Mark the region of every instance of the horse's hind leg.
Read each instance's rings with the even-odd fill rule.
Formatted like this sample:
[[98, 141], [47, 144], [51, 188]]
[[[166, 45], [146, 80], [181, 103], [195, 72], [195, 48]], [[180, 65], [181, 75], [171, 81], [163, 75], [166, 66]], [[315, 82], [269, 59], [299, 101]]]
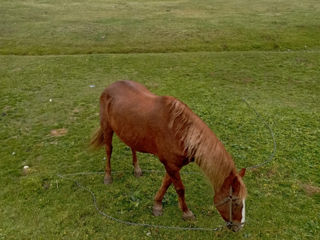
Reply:
[[138, 160], [136, 155], [136, 151], [135, 150], [131, 148], [132, 152], [133, 162], [134, 169], [134, 173], [135, 177], [139, 177], [142, 176], [142, 171], [139, 165]]
[[112, 144], [113, 130], [110, 128], [108, 128], [104, 130], [104, 139], [106, 146], [106, 155], [107, 155], [105, 172], [104, 183], [105, 184], [110, 184], [112, 183], [111, 168], [111, 162], [112, 148]]

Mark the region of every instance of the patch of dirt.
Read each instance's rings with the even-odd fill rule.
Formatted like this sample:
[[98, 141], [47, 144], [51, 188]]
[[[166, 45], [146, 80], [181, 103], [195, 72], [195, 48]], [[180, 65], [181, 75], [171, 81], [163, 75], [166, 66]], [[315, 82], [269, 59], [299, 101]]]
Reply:
[[247, 77], [245, 78], [244, 78], [240, 81], [243, 81], [241, 82], [246, 84], [249, 83], [254, 82], [254, 79]]
[[75, 108], [72, 112], [75, 114], [79, 113], [81, 111], [77, 108]]
[[311, 196], [315, 194], [320, 194], [320, 187], [314, 186], [310, 184], [301, 184], [301, 186], [305, 193], [309, 196]]
[[57, 129], [51, 130], [51, 136], [58, 137], [59, 137], [63, 136], [67, 134], [68, 130], [64, 128], [60, 128], [62, 129]]

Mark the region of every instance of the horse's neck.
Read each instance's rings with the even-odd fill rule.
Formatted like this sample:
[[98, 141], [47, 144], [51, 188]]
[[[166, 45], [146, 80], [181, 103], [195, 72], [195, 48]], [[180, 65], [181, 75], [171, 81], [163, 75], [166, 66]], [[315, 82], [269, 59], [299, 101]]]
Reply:
[[226, 150], [224, 146], [218, 139], [211, 130], [203, 137], [204, 141], [197, 150], [199, 150], [199, 154], [195, 153], [196, 162], [203, 171], [210, 181], [213, 187], [215, 192], [219, 190], [225, 180], [229, 175], [231, 171], [235, 171], [235, 166], [233, 161], [230, 155]]
[[188, 158], [194, 158], [196, 162], [210, 180], [213, 187], [216, 190], [221, 187], [225, 179], [231, 171], [235, 169], [234, 163], [230, 155], [228, 154], [223, 145], [209, 127], [196, 115], [187, 107], [179, 101], [171, 98], [169, 110], [170, 108], [171, 118], [169, 124], [172, 128], [174, 128], [178, 137], [183, 143]]

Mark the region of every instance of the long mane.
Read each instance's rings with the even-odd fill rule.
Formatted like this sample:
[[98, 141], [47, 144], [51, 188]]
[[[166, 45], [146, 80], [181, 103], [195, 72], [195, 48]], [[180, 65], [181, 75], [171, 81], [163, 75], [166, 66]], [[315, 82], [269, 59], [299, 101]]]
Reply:
[[169, 114], [170, 118], [168, 127], [174, 130], [176, 136], [184, 148], [186, 156], [190, 159], [194, 158], [195, 161], [209, 179], [214, 189], [217, 190], [221, 187], [224, 181], [229, 175], [231, 171], [235, 171], [235, 165], [229, 153], [228, 153], [223, 145], [209, 127], [195, 114], [191, 110], [188, 106], [173, 97], [169, 104]]

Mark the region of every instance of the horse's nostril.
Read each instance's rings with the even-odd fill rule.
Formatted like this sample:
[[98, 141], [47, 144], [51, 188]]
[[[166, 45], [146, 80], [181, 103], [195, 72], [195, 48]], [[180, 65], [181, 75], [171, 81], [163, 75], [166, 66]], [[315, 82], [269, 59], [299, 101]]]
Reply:
[[238, 225], [234, 223], [229, 223], [228, 225], [227, 223], [227, 228], [232, 231], [234, 232], [238, 232], [242, 227], [242, 225]]
[[242, 230], [240, 229], [244, 226], [240, 225], [233, 225], [233, 229], [231, 229], [235, 232], [238, 232], [240, 230]]

